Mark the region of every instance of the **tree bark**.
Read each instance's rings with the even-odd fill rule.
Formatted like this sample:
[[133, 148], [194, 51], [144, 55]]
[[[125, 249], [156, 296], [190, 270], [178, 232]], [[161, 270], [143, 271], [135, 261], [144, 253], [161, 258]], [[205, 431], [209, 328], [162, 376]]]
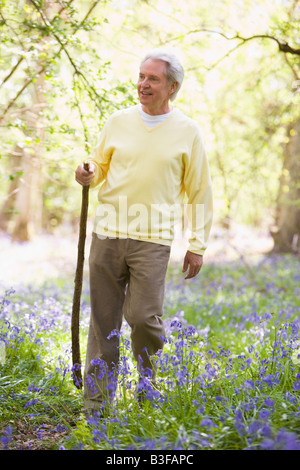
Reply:
[[[18, 190], [18, 186], [19, 182], [17, 177], [13, 177], [10, 183], [7, 195], [2, 206], [0, 216], [0, 229], [8, 233], [10, 222], [15, 211], [15, 206]], [[11, 174], [15, 175], [16, 173], [21, 171], [21, 167], [23, 154], [23, 149], [16, 144], [13, 151], [10, 156], [11, 168]]]
[[[85, 249], [86, 231], [89, 200], [89, 186], [82, 186], [82, 200], [80, 220], [78, 245], [77, 260], [77, 264], [75, 276], [75, 282], [73, 298], [72, 315], [71, 328], [72, 350], [73, 371], [72, 369], [73, 383], [77, 388], [81, 389], [83, 385], [82, 379], [81, 366], [80, 341], [79, 339], [80, 321], [80, 303], [83, 280], [83, 271], [85, 255]], [[84, 163], [84, 168], [88, 170], [88, 164]]]
[[300, 253], [300, 119], [295, 123], [288, 127], [289, 142], [285, 145], [283, 168], [280, 184], [277, 202], [277, 211], [275, 219], [275, 225], [271, 230], [271, 234], [274, 240], [274, 251], [279, 252]]
[[24, 120], [27, 126], [26, 137], [32, 137], [32, 143], [23, 149], [21, 164], [22, 177], [18, 179], [18, 190], [15, 205], [15, 210], [14, 225], [12, 233], [13, 239], [21, 241], [27, 241], [34, 235], [40, 232], [42, 228], [42, 174], [41, 170], [42, 164], [42, 145], [44, 138], [44, 133], [42, 120], [39, 114], [40, 110], [44, 107], [44, 77], [40, 75], [34, 85], [32, 93], [32, 106], [25, 114]]
[[[46, 93], [45, 74], [43, 72], [38, 74], [31, 88], [31, 106], [19, 117], [24, 120], [26, 127], [24, 134], [24, 140], [32, 139], [30, 143], [24, 146], [22, 155], [21, 164], [22, 178], [18, 179], [17, 197], [15, 203], [15, 214], [12, 235], [13, 239], [21, 241], [27, 241], [36, 234], [40, 233], [42, 228], [42, 213], [43, 209], [42, 186], [42, 158], [44, 135], [44, 124], [41, 112], [46, 105], [45, 98]], [[46, 17], [50, 7], [50, 1], [46, 0], [43, 5], [44, 13]], [[38, 60], [35, 65], [38, 72], [43, 65], [43, 60]], [[41, 38], [41, 45], [43, 45], [43, 41], [47, 38]]]

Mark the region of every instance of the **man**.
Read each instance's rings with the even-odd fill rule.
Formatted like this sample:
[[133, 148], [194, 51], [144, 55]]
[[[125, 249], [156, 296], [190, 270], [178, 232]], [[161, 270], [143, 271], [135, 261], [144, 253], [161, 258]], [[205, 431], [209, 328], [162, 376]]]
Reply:
[[91, 314], [85, 370], [85, 405], [92, 411], [102, 406], [108, 395], [113, 396], [112, 372], [119, 362], [119, 333], [123, 315], [131, 328], [131, 345], [140, 375], [150, 373], [155, 378], [155, 370], [150, 357], [163, 348], [165, 333], [162, 319], [165, 279], [178, 208], [182, 207], [183, 197], [186, 193], [191, 236], [183, 265], [183, 272], [187, 272], [186, 280], [196, 276], [201, 268], [212, 221], [212, 189], [208, 163], [198, 125], [170, 104], [175, 98], [182, 84], [184, 73], [182, 66], [174, 54], [155, 49], [148, 54], [141, 63], [137, 87], [140, 104], [114, 113], [106, 123], [91, 157], [87, 159], [89, 170], [85, 171], [82, 164], [76, 169], [76, 179], [81, 185], [100, 186], [98, 197], [100, 204], [96, 214], [89, 261], [90, 275]]

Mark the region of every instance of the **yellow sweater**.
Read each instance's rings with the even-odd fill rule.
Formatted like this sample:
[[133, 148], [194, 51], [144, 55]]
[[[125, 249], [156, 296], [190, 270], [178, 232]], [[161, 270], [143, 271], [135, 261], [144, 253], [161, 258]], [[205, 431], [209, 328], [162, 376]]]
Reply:
[[171, 245], [174, 235], [174, 226], [183, 216], [182, 208], [185, 194], [187, 200], [185, 206], [188, 217], [190, 234], [188, 250], [198, 254], [203, 254], [206, 248], [212, 221], [212, 191], [209, 167], [199, 128], [195, 121], [185, 116], [181, 111], [174, 109], [166, 120], [153, 128], [148, 128], [141, 118], [138, 105], [115, 113], [108, 119], [100, 135], [98, 143], [88, 161], [94, 163], [96, 169], [91, 186], [94, 187], [101, 183], [98, 196], [100, 204], [96, 212], [94, 230], [100, 237], [123, 238], [130, 238], [167, 245]]

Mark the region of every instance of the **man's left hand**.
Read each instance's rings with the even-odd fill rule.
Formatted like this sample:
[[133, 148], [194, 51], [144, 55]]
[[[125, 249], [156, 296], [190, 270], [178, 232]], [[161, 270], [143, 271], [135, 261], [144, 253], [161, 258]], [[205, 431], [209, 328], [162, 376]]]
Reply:
[[187, 251], [184, 259], [183, 268], [182, 272], [186, 272], [189, 267], [188, 273], [185, 279], [189, 279], [195, 277], [199, 272], [202, 266], [203, 262], [203, 256], [194, 253], [189, 251]]

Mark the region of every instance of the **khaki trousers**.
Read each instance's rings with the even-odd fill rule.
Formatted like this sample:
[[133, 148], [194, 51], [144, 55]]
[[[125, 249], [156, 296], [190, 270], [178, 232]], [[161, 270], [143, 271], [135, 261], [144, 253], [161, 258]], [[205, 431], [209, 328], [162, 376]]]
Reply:
[[104, 402], [113, 398], [115, 387], [116, 374], [114, 373], [119, 361], [119, 334], [122, 324], [123, 314], [131, 329], [131, 347], [140, 373], [149, 368], [153, 377], [155, 373], [152, 366], [150, 357], [163, 347], [165, 334], [162, 318], [165, 286], [165, 279], [170, 253], [170, 247], [154, 243], [127, 239], [102, 239], [93, 233], [89, 260], [90, 280], [91, 313], [86, 356], [84, 395], [86, 407], [94, 409]]

